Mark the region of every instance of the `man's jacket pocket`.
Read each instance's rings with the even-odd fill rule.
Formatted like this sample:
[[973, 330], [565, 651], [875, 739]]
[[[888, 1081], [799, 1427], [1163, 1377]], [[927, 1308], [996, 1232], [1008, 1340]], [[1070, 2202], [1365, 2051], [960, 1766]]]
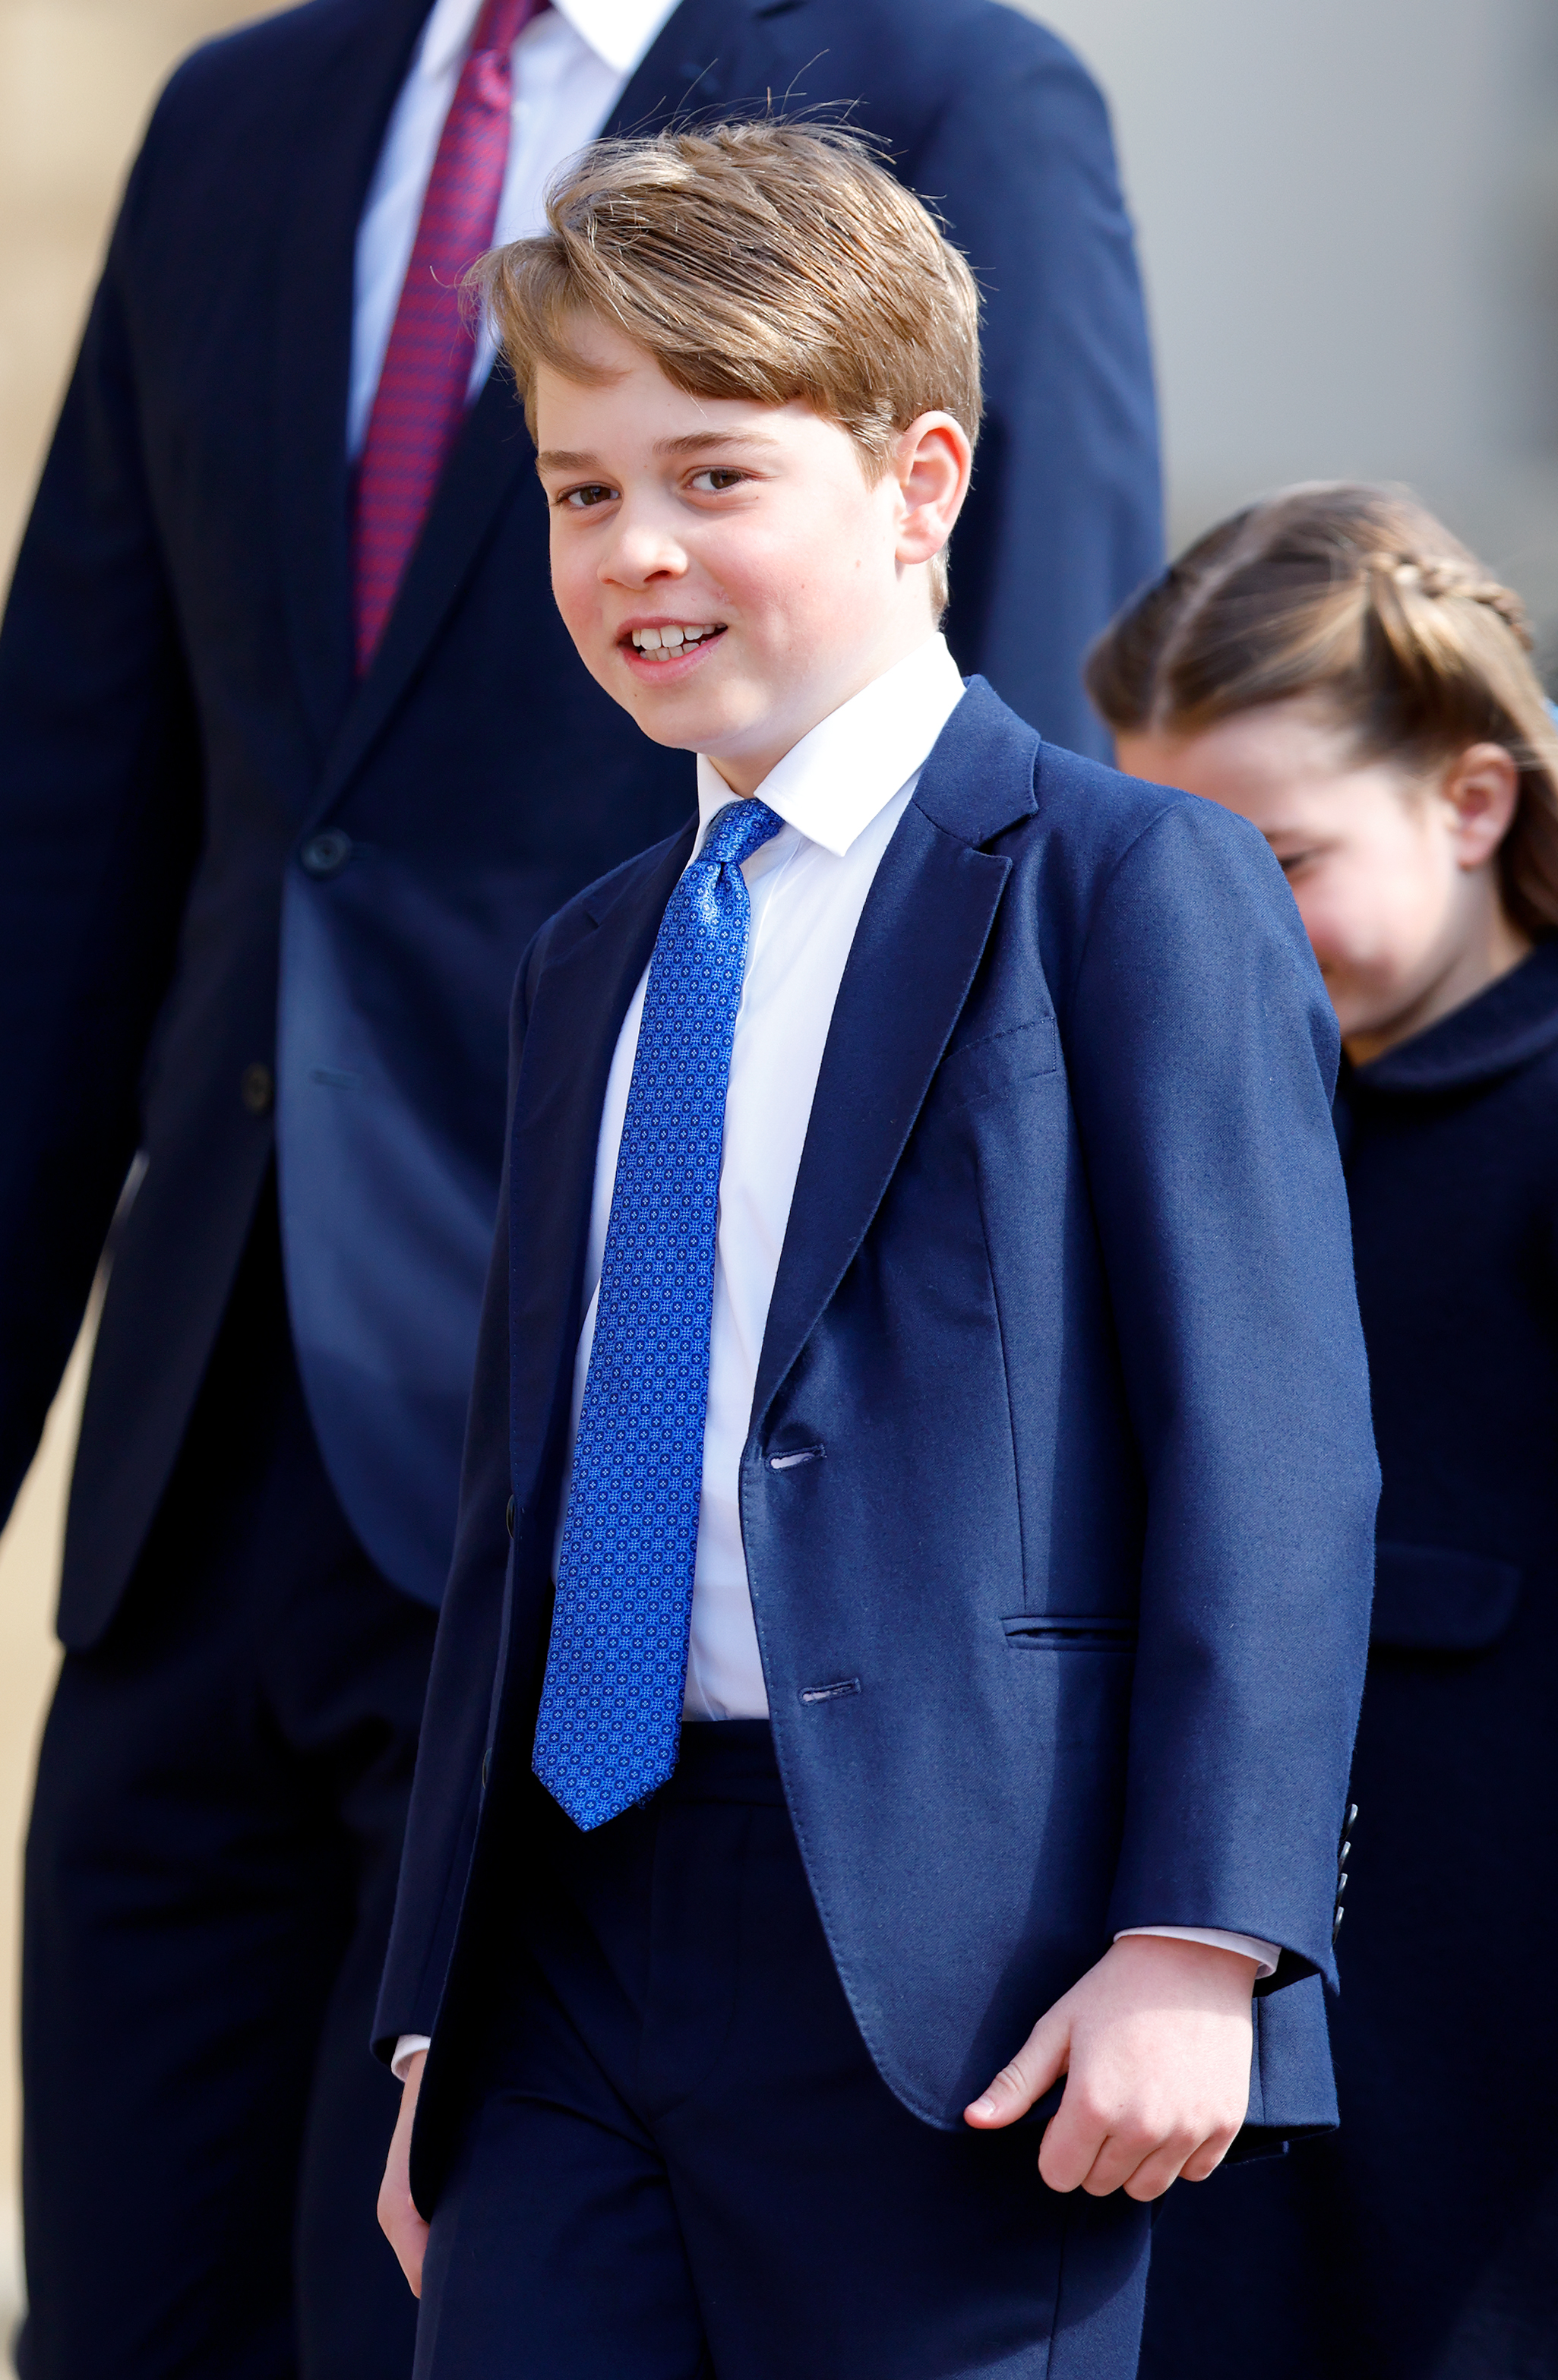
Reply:
[[1373, 1645], [1395, 1648], [1469, 1652], [1486, 1649], [1497, 1642], [1510, 1624], [1518, 1600], [1522, 1572], [1517, 1565], [1495, 1558], [1453, 1549], [1386, 1541], [1377, 1545], [1374, 1600], [1370, 1633]]

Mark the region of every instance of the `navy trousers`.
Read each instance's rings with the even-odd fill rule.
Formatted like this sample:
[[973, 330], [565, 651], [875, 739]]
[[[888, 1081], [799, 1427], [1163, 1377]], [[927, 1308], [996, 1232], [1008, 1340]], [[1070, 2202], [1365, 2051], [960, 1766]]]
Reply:
[[941, 2134], [907, 2113], [867, 2057], [829, 1954], [785, 1806], [766, 1724], [742, 1721], [685, 1727], [678, 1771], [651, 1803], [584, 1836], [531, 1779], [520, 1788], [514, 1926], [504, 1988], [493, 1993], [464, 2138], [432, 2223], [417, 2348], [416, 2380], [1126, 2380], [1136, 2371], [1150, 2228], [1148, 2210], [1126, 2199], [1051, 2194], [1037, 2177], [1038, 2130]]
[[274, 1203], [266, 1199], [176, 1471], [122, 1609], [97, 1648], [67, 1655], [44, 1735], [28, 1853], [24, 1986], [24, 2199], [30, 2306], [18, 2362], [28, 2380], [406, 2380], [412, 2361], [415, 2307], [375, 2220], [375, 2192], [400, 2094], [367, 2048], [394, 1892], [435, 1615], [390, 1586], [356, 1545], [317, 1454], [290, 1355]]

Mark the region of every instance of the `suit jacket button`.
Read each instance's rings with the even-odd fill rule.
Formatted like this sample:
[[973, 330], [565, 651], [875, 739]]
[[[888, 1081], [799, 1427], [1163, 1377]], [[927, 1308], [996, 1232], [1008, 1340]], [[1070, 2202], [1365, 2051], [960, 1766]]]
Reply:
[[256, 1062], [245, 1067], [240, 1076], [239, 1088], [243, 1105], [252, 1116], [261, 1117], [271, 1111], [274, 1099], [274, 1082], [271, 1068], [263, 1062]]
[[1345, 1912], [1344, 1908], [1339, 1903], [1334, 1910], [1332, 1941], [1333, 1945], [1339, 1935]]
[[508, 1500], [505, 1515], [505, 1524], [510, 1540], [514, 1538], [517, 1514], [516, 1499], [511, 1495]]
[[300, 863], [306, 872], [317, 879], [327, 879], [338, 873], [352, 856], [353, 846], [351, 837], [339, 828], [329, 828], [311, 836], [302, 844], [299, 855]]

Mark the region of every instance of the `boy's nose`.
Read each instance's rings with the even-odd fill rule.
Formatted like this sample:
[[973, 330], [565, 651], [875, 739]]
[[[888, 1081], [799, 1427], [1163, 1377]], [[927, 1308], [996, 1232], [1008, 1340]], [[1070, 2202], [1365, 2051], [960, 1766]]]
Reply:
[[651, 521], [622, 521], [615, 540], [602, 562], [602, 578], [631, 586], [641, 586], [661, 578], [684, 576], [688, 559], [677, 540]]

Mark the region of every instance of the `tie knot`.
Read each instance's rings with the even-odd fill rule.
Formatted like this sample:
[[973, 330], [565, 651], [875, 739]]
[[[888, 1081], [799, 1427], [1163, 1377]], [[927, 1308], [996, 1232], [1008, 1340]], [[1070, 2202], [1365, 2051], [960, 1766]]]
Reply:
[[733, 799], [716, 814], [697, 858], [700, 863], [740, 865], [750, 854], [781, 831], [784, 821], [763, 803], [753, 797]]
[[541, 12], [534, 0], [485, 0], [472, 35], [469, 54], [474, 57], [485, 53], [496, 53], [505, 59], [515, 42], [531, 18]]

